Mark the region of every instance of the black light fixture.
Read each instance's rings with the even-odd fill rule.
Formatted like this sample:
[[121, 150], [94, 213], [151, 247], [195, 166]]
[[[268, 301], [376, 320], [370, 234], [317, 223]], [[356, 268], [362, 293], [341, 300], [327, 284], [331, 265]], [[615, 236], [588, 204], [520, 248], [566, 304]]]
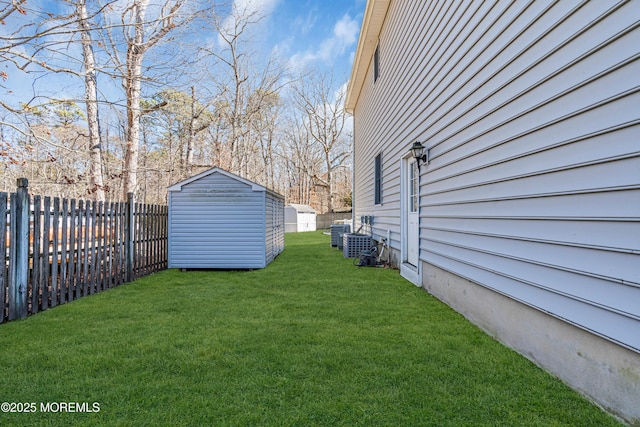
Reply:
[[416, 160], [418, 168], [420, 167], [420, 161], [425, 162], [423, 163], [428, 163], [428, 150], [426, 150], [424, 146], [418, 141], [414, 142], [410, 149], [412, 153], [412, 155]]

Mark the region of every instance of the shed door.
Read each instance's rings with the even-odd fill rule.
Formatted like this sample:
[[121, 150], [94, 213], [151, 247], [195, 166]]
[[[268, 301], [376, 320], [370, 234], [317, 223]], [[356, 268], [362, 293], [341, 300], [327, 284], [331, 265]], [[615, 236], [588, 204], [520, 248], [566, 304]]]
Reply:
[[311, 230], [310, 225], [310, 214], [305, 212], [300, 214], [300, 215], [299, 225], [300, 227], [298, 231], [302, 231], [306, 232]]

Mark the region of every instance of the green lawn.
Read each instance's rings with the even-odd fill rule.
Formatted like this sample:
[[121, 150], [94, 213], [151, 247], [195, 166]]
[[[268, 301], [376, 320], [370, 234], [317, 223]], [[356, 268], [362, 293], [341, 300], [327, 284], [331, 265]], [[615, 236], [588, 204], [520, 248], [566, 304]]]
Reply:
[[[0, 402], [36, 403], [36, 413], [0, 413], [0, 426], [19, 425], [193, 426], [250, 425], [300, 426], [537, 425], [599, 426], [616, 425], [615, 420], [521, 356], [497, 343], [448, 307], [401, 278], [397, 271], [375, 268], [358, 268], [329, 245], [329, 237], [318, 233], [288, 234], [285, 251], [267, 269], [243, 272], [165, 271], [123, 286], [36, 315], [25, 320], [0, 325]], [[75, 402], [99, 405], [99, 413], [41, 412], [41, 403]]]

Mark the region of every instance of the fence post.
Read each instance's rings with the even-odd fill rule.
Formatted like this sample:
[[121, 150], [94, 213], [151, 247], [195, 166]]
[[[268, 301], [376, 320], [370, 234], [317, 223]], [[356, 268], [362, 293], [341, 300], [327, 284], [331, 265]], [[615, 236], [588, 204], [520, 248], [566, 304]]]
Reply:
[[126, 282], [131, 282], [133, 279], [134, 253], [134, 229], [135, 225], [134, 216], [134, 196], [132, 192], [128, 194], [126, 208], [125, 231], [125, 235], [126, 243], [125, 241], [126, 265]]
[[10, 258], [10, 271], [12, 272], [9, 283], [9, 320], [22, 319], [27, 316], [27, 295], [29, 264], [29, 215], [30, 207], [28, 191], [28, 180], [20, 177], [17, 181], [17, 187], [14, 206], [16, 211], [12, 213], [12, 220], [15, 221], [15, 227], [12, 227], [12, 233], [10, 242], [13, 254]]

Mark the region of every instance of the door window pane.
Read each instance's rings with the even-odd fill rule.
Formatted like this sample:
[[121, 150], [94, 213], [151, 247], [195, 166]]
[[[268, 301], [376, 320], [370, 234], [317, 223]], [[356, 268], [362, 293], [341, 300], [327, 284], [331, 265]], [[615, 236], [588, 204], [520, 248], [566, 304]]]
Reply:
[[409, 183], [409, 212], [413, 213], [418, 211], [419, 196], [419, 192], [418, 183], [419, 173], [417, 165], [415, 161], [410, 164], [409, 169], [410, 169], [409, 178], [410, 182]]

